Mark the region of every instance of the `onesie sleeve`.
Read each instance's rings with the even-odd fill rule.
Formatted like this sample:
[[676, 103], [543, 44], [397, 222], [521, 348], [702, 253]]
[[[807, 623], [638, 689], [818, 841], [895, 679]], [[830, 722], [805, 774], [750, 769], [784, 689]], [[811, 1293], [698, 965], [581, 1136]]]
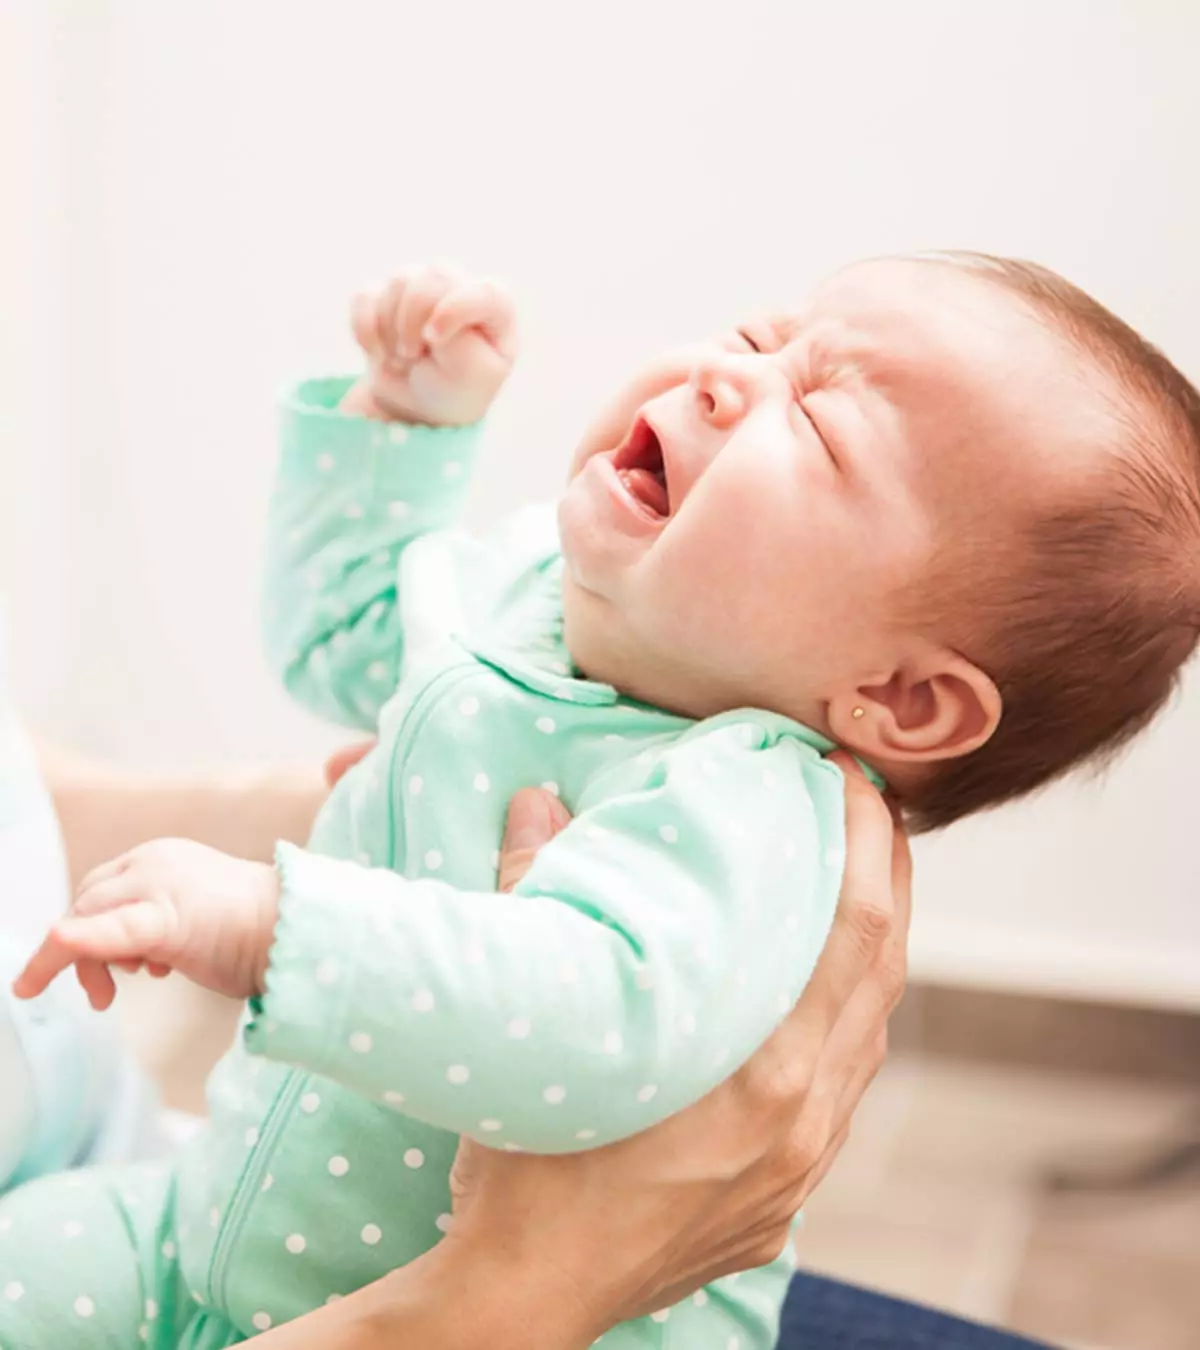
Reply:
[[269, 520], [263, 624], [268, 658], [293, 696], [317, 715], [360, 728], [374, 729], [380, 708], [397, 686], [405, 642], [398, 600], [400, 566], [410, 543], [451, 523], [462, 507], [479, 439], [479, 427], [428, 427], [382, 422], [339, 411], [338, 403], [354, 381], [345, 378], [307, 380], [284, 399], [281, 414], [281, 456]]
[[249, 1049], [323, 1074], [438, 1127], [536, 1151], [571, 1151], [634, 1134], [699, 1098], [749, 1057], [793, 1004], [812, 972], [836, 908], [844, 855], [843, 781], [839, 769], [798, 737], [734, 720], [677, 741], [647, 764], [636, 787], [598, 800], [547, 846], [511, 895], [462, 891], [429, 877], [410, 880], [281, 845], [282, 902], [264, 998], [253, 1003], [246, 1034]]

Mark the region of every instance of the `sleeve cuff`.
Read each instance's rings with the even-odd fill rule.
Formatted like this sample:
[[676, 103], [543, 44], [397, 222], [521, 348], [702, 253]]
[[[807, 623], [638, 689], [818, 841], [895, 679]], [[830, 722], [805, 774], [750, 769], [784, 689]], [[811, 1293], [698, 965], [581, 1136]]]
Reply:
[[479, 446], [482, 425], [433, 427], [377, 420], [340, 411], [339, 404], [357, 376], [308, 379], [291, 388], [281, 400], [281, 475], [292, 480], [343, 482], [348, 478], [368, 484], [373, 493], [419, 490], [443, 498], [466, 486]]
[[244, 1034], [247, 1051], [321, 1072], [339, 1057], [336, 1039], [345, 1022], [345, 1001], [351, 988], [356, 939], [363, 916], [363, 899], [346, 881], [347, 864], [280, 842], [276, 850], [276, 865], [280, 880], [279, 914], [270, 951], [263, 995], [251, 999]]

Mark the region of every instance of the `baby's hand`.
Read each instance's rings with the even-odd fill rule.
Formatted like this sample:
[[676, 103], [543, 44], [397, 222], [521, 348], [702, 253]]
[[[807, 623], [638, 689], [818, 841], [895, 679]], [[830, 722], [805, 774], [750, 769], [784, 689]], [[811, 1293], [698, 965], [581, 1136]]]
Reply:
[[279, 886], [274, 867], [236, 859], [188, 840], [166, 839], [143, 845], [93, 871], [82, 884], [70, 911], [53, 927], [12, 987], [19, 998], [35, 998], [65, 969], [74, 963], [93, 1007], [107, 1009], [116, 993], [109, 964], [132, 970], [144, 964], [157, 973], [175, 969], [198, 984], [231, 997], [242, 998], [261, 993], [278, 911]]
[[468, 425], [482, 418], [510, 373], [516, 352], [515, 314], [510, 296], [493, 282], [467, 278], [449, 269], [428, 266], [403, 273], [378, 292], [357, 296], [352, 309], [353, 331], [369, 362], [368, 378], [343, 405], [373, 415], [427, 425]]

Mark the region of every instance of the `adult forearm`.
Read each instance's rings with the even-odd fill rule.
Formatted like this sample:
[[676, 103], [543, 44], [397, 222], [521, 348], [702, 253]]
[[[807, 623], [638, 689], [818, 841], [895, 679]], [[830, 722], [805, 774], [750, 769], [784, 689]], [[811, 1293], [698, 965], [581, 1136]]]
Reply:
[[191, 838], [234, 855], [269, 862], [279, 838], [303, 843], [327, 791], [319, 766], [304, 770], [271, 770], [247, 767], [211, 773], [151, 774], [117, 769], [54, 747], [41, 746], [40, 760], [61, 824], [73, 885], [93, 867], [146, 840], [167, 836]]
[[530, 1262], [521, 1263], [502, 1252], [475, 1252], [446, 1240], [416, 1262], [347, 1297], [255, 1339], [262, 1350], [406, 1350], [409, 1346], [429, 1350], [525, 1350], [584, 1350], [606, 1328], [568, 1288], [556, 1288], [553, 1273]]

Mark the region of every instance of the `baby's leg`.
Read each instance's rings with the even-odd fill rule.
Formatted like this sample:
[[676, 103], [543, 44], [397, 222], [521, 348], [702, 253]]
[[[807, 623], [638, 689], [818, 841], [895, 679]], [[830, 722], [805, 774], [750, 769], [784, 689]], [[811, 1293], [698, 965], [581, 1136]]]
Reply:
[[173, 1176], [166, 1167], [147, 1165], [143, 1167], [82, 1171], [45, 1178], [21, 1187], [0, 1200], [0, 1345], [6, 1350], [50, 1350], [61, 1346], [88, 1350], [129, 1350], [143, 1345], [173, 1348], [192, 1310], [180, 1287], [173, 1239]]

